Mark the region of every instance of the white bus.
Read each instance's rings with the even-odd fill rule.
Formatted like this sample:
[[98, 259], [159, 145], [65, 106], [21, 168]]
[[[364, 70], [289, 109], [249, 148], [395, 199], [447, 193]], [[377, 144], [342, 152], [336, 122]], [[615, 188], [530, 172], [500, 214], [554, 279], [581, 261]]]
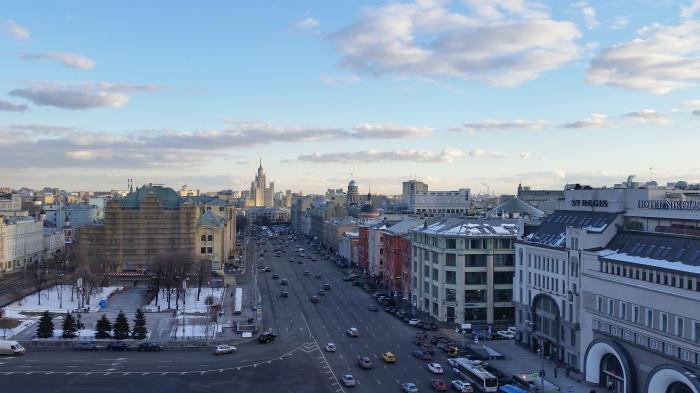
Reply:
[[465, 378], [472, 381], [474, 386], [476, 386], [482, 392], [498, 392], [498, 379], [493, 375], [484, 369], [480, 362], [462, 358], [458, 358], [453, 360], [455, 367], [459, 371], [460, 377]]
[[236, 315], [240, 315], [242, 312], [242, 300], [243, 292], [242, 288], [237, 288], [235, 289], [234, 298], [234, 307], [233, 314]]

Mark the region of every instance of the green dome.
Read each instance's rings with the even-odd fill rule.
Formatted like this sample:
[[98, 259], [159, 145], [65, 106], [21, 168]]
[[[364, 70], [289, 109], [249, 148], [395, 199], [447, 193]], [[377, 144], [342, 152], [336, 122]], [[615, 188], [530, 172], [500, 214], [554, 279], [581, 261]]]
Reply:
[[179, 209], [180, 205], [184, 199], [176, 192], [172, 188], [149, 184], [141, 187], [138, 187], [121, 200], [121, 208], [138, 208], [141, 202], [148, 196], [150, 192], [153, 192], [164, 209]]

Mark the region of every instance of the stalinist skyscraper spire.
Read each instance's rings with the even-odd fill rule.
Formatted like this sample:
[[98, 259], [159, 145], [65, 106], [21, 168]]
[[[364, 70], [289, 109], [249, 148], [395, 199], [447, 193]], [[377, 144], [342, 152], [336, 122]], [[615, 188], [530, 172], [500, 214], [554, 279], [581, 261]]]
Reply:
[[262, 161], [260, 156], [259, 167], [255, 179], [251, 184], [250, 197], [252, 201], [252, 205], [258, 207], [274, 207], [274, 187], [273, 183], [270, 183], [270, 187], [267, 186], [266, 176], [262, 167]]

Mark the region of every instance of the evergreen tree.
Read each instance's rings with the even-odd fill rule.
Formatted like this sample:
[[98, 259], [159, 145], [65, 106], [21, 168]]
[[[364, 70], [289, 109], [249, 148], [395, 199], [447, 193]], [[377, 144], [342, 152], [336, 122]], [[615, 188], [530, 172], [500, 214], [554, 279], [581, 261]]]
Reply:
[[50, 311], [45, 311], [40, 318], [36, 333], [39, 338], [53, 338], [54, 328], [53, 319], [49, 312]]
[[111, 338], [112, 325], [110, 321], [104, 313], [100, 320], [97, 321], [96, 326], [96, 331], [95, 338], [100, 339], [104, 339]]
[[136, 312], [133, 326], [132, 337], [139, 340], [142, 340], [146, 338], [147, 331], [146, 324], [146, 318], [144, 313], [139, 308]]
[[76, 338], [77, 326], [76, 320], [70, 312], [68, 312], [65, 317], [63, 321], [62, 328], [63, 332], [61, 337], [65, 339], [69, 339]]
[[113, 338], [119, 340], [128, 338], [130, 332], [129, 327], [128, 320], [123, 312], [124, 311], [120, 311], [116, 318], [113, 328]]

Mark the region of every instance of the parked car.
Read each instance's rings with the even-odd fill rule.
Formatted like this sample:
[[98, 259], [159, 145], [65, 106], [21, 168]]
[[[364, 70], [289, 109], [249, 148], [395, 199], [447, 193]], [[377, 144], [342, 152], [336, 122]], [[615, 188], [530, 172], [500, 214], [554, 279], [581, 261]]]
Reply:
[[277, 274], [273, 274], [272, 278], [275, 279], [279, 279], [279, 275]]
[[431, 384], [434, 389], [435, 390], [439, 392], [444, 392], [448, 390], [448, 385], [443, 380], [439, 379], [431, 379]]
[[130, 345], [124, 342], [118, 341], [116, 342], [110, 342], [107, 346], [106, 348], [111, 351], [126, 351], [131, 349]]
[[444, 372], [443, 368], [442, 367], [439, 363], [429, 363], [427, 366], [428, 370], [432, 372], [434, 374], [443, 374]]
[[456, 390], [461, 393], [473, 393], [474, 391], [472, 385], [468, 382], [467, 382], [460, 380], [452, 380], [451, 383], [452, 387]]
[[331, 290], [331, 285], [328, 283], [327, 283], [323, 285], [323, 289], [326, 290]]
[[285, 298], [289, 296], [288, 292], [284, 291], [282, 292], [281, 293], [281, 297]]
[[401, 386], [402, 391], [406, 393], [416, 393], [419, 391], [418, 390], [417, 386], [413, 383], [403, 383]]
[[311, 302], [314, 303], [319, 303], [320, 300], [318, 296], [311, 296], [310, 299]]
[[153, 342], [142, 342], [137, 346], [137, 350], [140, 351], [160, 351], [162, 350], [162, 346], [160, 344]]
[[421, 321], [420, 320], [413, 318], [408, 321], [408, 323], [410, 326], [414, 326], [419, 325], [417, 324]]
[[373, 304], [368, 306], [368, 310], [376, 312], [377, 310], [378, 312], [378, 307], [375, 305]]
[[286, 279], [282, 279], [280, 282], [281, 285], [286, 286], [288, 285], [288, 280]]
[[80, 342], [75, 345], [74, 349], [79, 351], [90, 350], [97, 350], [100, 348], [93, 342], [88, 342]]
[[343, 383], [346, 387], [352, 387], [356, 385], [356, 381], [352, 375], [350, 374], [344, 374], [346, 375], [342, 375], [341, 379]]
[[318, 295], [325, 295], [325, 291], [322, 289], [318, 291]]
[[336, 352], [336, 347], [334, 343], [327, 343], [325, 346], [325, 350], [328, 352]]
[[220, 344], [222, 345], [217, 345], [215, 348], [215, 353], [216, 355], [220, 355], [229, 354], [237, 351], [237, 349], [235, 346], [224, 344]]
[[432, 355], [424, 351], [420, 350], [417, 350], [412, 353], [413, 356], [422, 360], [430, 360], [432, 359]]
[[346, 330], [346, 334], [351, 337], [359, 337], [359, 333], [357, 328], [351, 327]]
[[308, 271], [304, 271], [304, 276], [309, 276], [310, 274], [310, 272]]
[[264, 270], [266, 272], [271, 272], [272, 270], [272, 268], [270, 267], [265, 267]]
[[261, 333], [258, 337], [258, 342], [261, 343], [269, 343], [274, 341], [277, 335], [271, 332], [263, 332], [265, 333]]
[[514, 339], [515, 337], [515, 333], [512, 332], [507, 330], [501, 330], [496, 332], [496, 337], [500, 339]]
[[402, 310], [398, 310], [400, 311], [397, 311], [395, 315], [399, 318], [404, 318], [402, 317], [406, 316], [407, 312]]
[[358, 359], [358, 365], [363, 369], [369, 369], [373, 368], [373, 364], [369, 357], [361, 356], [359, 356]]

